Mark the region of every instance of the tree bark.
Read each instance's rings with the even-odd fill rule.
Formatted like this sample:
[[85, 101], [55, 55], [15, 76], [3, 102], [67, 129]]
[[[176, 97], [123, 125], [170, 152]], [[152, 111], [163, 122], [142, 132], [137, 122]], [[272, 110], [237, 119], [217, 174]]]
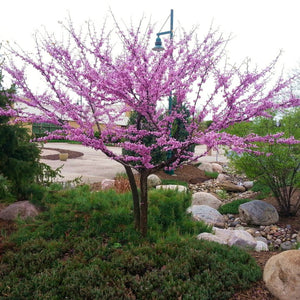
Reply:
[[148, 192], [147, 179], [148, 175], [149, 175], [147, 171], [141, 171], [140, 174], [140, 188], [141, 192], [140, 199], [141, 199], [140, 206], [140, 231], [143, 237], [144, 235], [144, 238], [147, 234], [148, 220]]
[[131, 167], [127, 166], [124, 166], [128, 177], [131, 189], [133, 202], [133, 203], [134, 222], [136, 230], [140, 231], [141, 230], [140, 225], [140, 201], [137, 187], [136, 183]]

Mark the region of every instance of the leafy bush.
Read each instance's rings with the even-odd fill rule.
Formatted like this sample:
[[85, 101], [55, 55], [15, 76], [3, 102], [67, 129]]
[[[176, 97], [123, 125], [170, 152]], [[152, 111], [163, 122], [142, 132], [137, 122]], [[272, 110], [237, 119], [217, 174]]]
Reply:
[[[263, 186], [268, 186], [272, 192], [276, 199], [280, 209], [280, 213], [286, 215], [295, 215], [300, 207], [300, 199], [292, 203], [292, 199], [293, 195], [300, 186], [300, 144], [294, 144], [288, 145], [275, 142], [269, 144], [257, 143], [257, 148], [252, 149], [266, 154], [258, 155], [251, 153], [244, 153], [241, 155], [231, 155], [230, 158], [232, 164], [238, 171], [246, 173], [247, 177], [258, 181]], [[275, 121], [270, 119], [260, 118], [251, 123], [250, 132], [266, 135], [284, 131], [285, 133], [284, 137], [288, 137], [292, 135], [299, 140], [300, 138], [300, 128], [299, 124], [300, 114], [300, 108], [298, 108], [287, 112], [280, 122], [280, 127], [276, 126]]]
[[259, 181], [254, 181], [253, 187], [250, 189], [254, 192], [258, 192], [259, 193], [257, 197], [257, 198], [262, 199], [266, 198], [272, 192], [269, 186]]
[[239, 214], [239, 210], [238, 209], [241, 204], [251, 201], [251, 199], [237, 199], [239, 200], [235, 200], [229, 203], [227, 203], [219, 207], [218, 211], [222, 214]]

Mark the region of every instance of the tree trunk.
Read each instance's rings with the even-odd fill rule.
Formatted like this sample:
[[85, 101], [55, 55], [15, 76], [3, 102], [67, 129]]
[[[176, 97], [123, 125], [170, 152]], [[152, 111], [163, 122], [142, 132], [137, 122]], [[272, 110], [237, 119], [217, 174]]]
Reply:
[[141, 171], [140, 174], [140, 185], [141, 193], [140, 200], [141, 198], [140, 207], [140, 231], [143, 237], [144, 235], [144, 238], [147, 234], [148, 218], [148, 191], [147, 182], [148, 172], [144, 171]]
[[127, 166], [124, 166], [128, 177], [131, 189], [133, 202], [133, 203], [134, 222], [136, 230], [140, 231], [141, 230], [140, 225], [140, 201], [137, 187], [136, 183], [131, 167]]

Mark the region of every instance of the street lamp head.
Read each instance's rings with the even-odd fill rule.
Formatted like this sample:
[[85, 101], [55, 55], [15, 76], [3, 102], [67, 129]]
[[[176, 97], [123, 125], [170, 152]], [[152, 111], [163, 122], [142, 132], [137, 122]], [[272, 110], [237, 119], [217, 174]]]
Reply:
[[164, 47], [162, 47], [162, 42], [160, 37], [158, 36], [157, 36], [155, 44], [155, 47], [151, 50], [159, 52], [164, 50]]

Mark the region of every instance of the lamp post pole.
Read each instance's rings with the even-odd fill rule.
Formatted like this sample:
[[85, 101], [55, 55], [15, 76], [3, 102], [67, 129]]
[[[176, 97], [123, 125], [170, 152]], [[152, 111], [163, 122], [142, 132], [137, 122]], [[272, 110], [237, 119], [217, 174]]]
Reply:
[[[169, 31], [161, 32], [157, 33], [157, 39], [156, 37], [155, 47], [151, 50], [159, 52], [164, 50], [164, 48], [162, 46], [162, 42], [160, 36], [163, 35], [169, 34], [172, 41], [173, 37], [173, 27], [174, 13], [173, 9], [171, 9], [170, 16], [170, 29]], [[168, 110], [169, 114], [171, 114], [172, 108], [172, 93], [171, 91], [169, 96], [168, 103]], [[172, 157], [172, 153], [170, 149], [167, 153], [167, 159], [169, 159]], [[174, 174], [174, 170], [169, 170], [171, 169], [164, 171], [172, 176]], [[171, 127], [170, 129], [170, 137], [171, 135]]]

